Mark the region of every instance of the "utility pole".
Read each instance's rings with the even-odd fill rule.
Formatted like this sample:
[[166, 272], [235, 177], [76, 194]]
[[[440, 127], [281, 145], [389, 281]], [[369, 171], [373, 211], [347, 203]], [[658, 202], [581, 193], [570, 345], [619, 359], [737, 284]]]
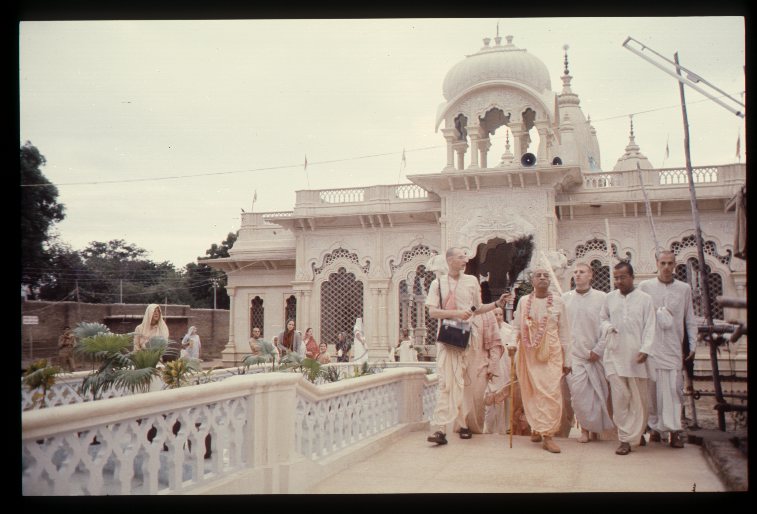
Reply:
[[214, 311], [217, 307], [217, 288], [219, 284], [219, 280], [215, 278], [211, 279], [211, 280], [214, 293], [213, 294], [213, 305]]
[[[702, 300], [702, 313], [707, 325], [704, 340], [708, 343], [713, 377], [713, 382], [717, 404], [719, 429], [725, 432], [725, 409], [728, 405], [723, 396], [720, 380], [717, 351], [717, 345], [714, 339], [715, 332], [710, 307], [709, 287], [706, 278], [706, 265], [692, 168], [690, 156], [689, 130], [684, 91], [684, 84], [701, 93], [714, 102], [741, 118], [745, 118], [745, 105], [718, 88], [690, 70], [680, 65], [677, 51], [672, 61], [636, 40], [628, 36], [622, 46], [674, 77], [679, 83], [679, 90], [681, 101], [685, 138], [684, 143], [687, 174], [695, 232], [699, 270], [699, 279], [701, 292], [699, 296]], [[721, 98], [726, 98], [736, 104], [736, 106], [728, 105], [696, 84], [708, 87], [721, 94]], [[675, 71], [667, 70], [665, 65], [653, 59], [661, 59], [666, 62], [674, 65]], [[642, 52], [648, 51], [656, 57], [650, 57]], [[640, 45], [640, 49], [629, 46], [634, 43]], [[682, 71], [686, 71], [686, 77], [682, 77]]]
[[75, 282], [76, 299], [77, 305], [77, 313], [78, 321], [81, 322], [81, 312], [80, 301], [79, 292], [78, 279], [76, 279]]
[[119, 280], [120, 286], [120, 299], [119, 303], [123, 304], [123, 279], [121, 279]]

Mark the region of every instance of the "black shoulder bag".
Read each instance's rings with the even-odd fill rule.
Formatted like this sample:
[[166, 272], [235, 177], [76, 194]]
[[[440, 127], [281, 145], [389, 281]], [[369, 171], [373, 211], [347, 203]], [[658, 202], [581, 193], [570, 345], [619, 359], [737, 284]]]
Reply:
[[[460, 349], [464, 349], [468, 346], [470, 335], [471, 326], [470, 322], [454, 319], [441, 319], [437, 341]], [[441, 287], [439, 279], [438, 283], [439, 287], [440, 307], [443, 310]]]

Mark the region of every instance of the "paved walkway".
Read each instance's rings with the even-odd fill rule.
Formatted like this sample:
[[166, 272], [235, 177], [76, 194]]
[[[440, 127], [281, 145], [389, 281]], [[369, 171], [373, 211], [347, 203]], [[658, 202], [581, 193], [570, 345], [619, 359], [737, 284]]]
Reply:
[[666, 444], [656, 443], [634, 449], [629, 455], [619, 456], [613, 453], [619, 442], [610, 440], [579, 443], [575, 428], [568, 439], [555, 439], [563, 451], [559, 454], [551, 454], [525, 436], [514, 436], [511, 449], [508, 436], [475, 433], [471, 440], [462, 440], [455, 434], [448, 434], [448, 445], [438, 446], [426, 442], [427, 433], [423, 431], [410, 432], [388, 447], [314, 485], [309, 492], [321, 494], [442, 493], [560, 493], [659, 492], [674, 493], [727, 491], [724, 485], [708, 461], [701, 446], [689, 443], [682, 449], [673, 449]]

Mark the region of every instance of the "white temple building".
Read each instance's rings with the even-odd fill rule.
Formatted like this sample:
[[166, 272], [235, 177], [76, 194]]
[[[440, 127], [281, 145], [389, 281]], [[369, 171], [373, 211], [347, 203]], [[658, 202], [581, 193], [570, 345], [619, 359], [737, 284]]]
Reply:
[[[434, 271], [426, 268], [430, 258], [453, 246], [463, 247], [471, 258], [467, 272], [480, 276], [484, 294], [497, 295], [518, 282], [530, 261], [544, 254], [552, 262], [561, 289], [569, 290], [573, 262], [586, 261], [595, 269], [595, 287], [609, 292], [611, 270], [620, 258], [632, 262], [637, 282], [655, 275], [655, 246], [673, 250], [679, 263], [675, 276], [693, 285], [696, 314], [702, 315], [699, 263], [686, 168], [655, 168], [637, 146], [631, 122], [628, 143], [614, 165], [603, 168], [596, 131], [581, 109], [579, 95], [572, 91], [566, 52], [561, 91], [554, 91], [546, 64], [507, 37], [485, 38], [482, 47], [450, 68], [442, 84], [443, 99], [436, 112], [436, 130], [446, 142], [446, 155], [440, 155], [439, 172], [408, 175], [409, 183], [343, 189], [299, 190], [291, 212], [243, 213], [237, 241], [226, 258], [199, 261], [227, 273], [230, 308], [229, 342], [223, 353], [224, 365], [236, 365], [249, 351], [248, 341], [253, 327], [258, 326], [269, 341], [284, 328], [287, 319], [294, 318], [299, 331], [312, 327], [316, 340], [333, 344], [341, 331], [351, 339], [355, 320], [362, 317], [371, 360], [383, 360], [399, 340], [402, 328], [408, 328], [418, 344], [433, 343], [437, 322], [428, 317], [424, 302]], [[700, 166], [693, 169], [711, 300], [720, 295], [746, 298], [746, 262], [734, 255], [734, 199], [745, 184], [746, 164]], [[720, 308], [713, 300], [713, 319], [746, 319], [746, 311]], [[489, 138], [497, 131], [507, 131], [505, 148], [494, 148]], [[654, 232], [647, 211], [647, 203], [651, 209]]]

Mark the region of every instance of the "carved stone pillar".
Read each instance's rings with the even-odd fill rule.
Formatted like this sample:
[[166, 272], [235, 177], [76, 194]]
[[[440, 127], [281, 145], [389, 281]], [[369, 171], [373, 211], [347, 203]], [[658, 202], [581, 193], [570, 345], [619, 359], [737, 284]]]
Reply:
[[464, 159], [468, 146], [467, 142], [463, 141], [459, 141], [453, 144], [454, 149], [457, 153], [457, 163], [456, 170], [464, 170]]
[[236, 342], [234, 332], [235, 318], [236, 320], [235, 309], [235, 288], [226, 286], [226, 288], [230, 303], [229, 310], [229, 339], [222, 353], [222, 365], [225, 367], [233, 367], [240, 363], [241, 361], [249, 352], [245, 352], [244, 348], [239, 348]]
[[536, 125], [540, 140], [539, 145], [537, 152], [537, 164], [543, 165], [548, 163], [547, 140], [548, 142], [548, 128], [545, 122], [538, 122]]
[[454, 155], [455, 151], [454, 147], [456, 140], [455, 134], [456, 130], [453, 128], [444, 128], [442, 132], [446, 141], [447, 162], [445, 167], [443, 171], [455, 171], [454, 159]]
[[527, 131], [524, 130], [522, 122], [514, 123], [510, 122], [509, 126], [513, 137], [513, 146], [514, 160], [519, 163], [522, 156], [526, 151], [527, 147], [524, 143], [524, 136], [528, 135]]
[[425, 296], [421, 294], [422, 295], [415, 295], [414, 300], [416, 315], [416, 328], [414, 332], [414, 338], [415, 344], [421, 345], [425, 344], [426, 335], [425, 303]]
[[480, 142], [479, 127], [475, 126], [471, 126], [467, 128], [470, 141], [471, 151], [471, 160], [468, 169], [477, 169], [480, 167], [479, 162], [479, 146]]
[[487, 161], [488, 152], [492, 145], [491, 141], [488, 135], [487, 135], [479, 141], [479, 145], [481, 154], [480, 159], [481, 164], [481, 168], [486, 169], [488, 166]]

